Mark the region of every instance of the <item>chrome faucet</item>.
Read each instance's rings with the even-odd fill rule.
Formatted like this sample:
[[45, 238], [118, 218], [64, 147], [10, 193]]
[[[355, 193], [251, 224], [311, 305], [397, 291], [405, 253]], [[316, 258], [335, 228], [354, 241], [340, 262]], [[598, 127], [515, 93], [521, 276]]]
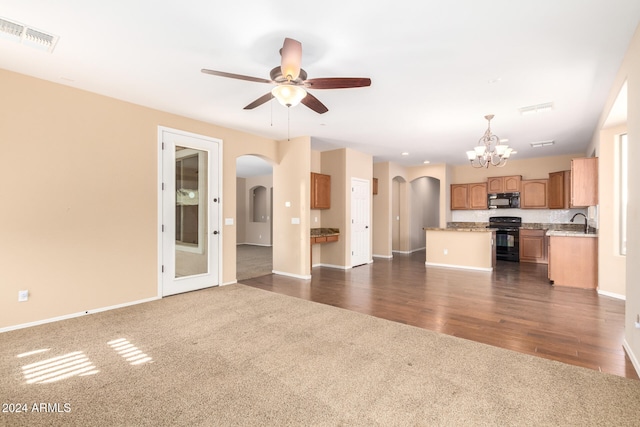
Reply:
[[584, 217], [584, 233], [587, 234], [588, 232], [588, 220], [586, 216], [582, 213], [577, 213], [569, 220], [573, 223], [576, 216], [581, 215]]

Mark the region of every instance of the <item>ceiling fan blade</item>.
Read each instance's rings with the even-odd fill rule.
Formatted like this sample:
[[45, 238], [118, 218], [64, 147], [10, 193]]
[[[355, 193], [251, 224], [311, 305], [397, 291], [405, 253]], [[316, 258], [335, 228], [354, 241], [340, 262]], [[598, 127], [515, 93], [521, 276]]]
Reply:
[[280, 50], [281, 58], [281, 68], [282, 76], [291, 80], [296, 80], [300, 73], [302, 54], [302, 47], [300, 42], [296, 40], [288, 38], [285, 38], [283, 46]]
[[314, 96], [309, 93], [303, 98], [302, 97], [301, 103], [316, 112], [322, 114], [328, 111], [328, 108]]
[[253, 109], [269, 101], [273, 96], [271, 92], [268, 92], [268, 93], [262, 96], [251, 103], [244, 107], [245, 110], [248, 110]]
[[205, 69], [200, 70], [204, 73], [224, 77], [231, 78], [248, 81], [264, 83], [270, 83], [268, 84], [274, 83], [270, 80], [260, 78], [242, 75], [213, 70]]
[[371, 85], [371, 78], [346, 78], [338, 77], [336, 78], [318, 78], [306, 80], [304, 86], [311, 89], [333, 89], [348, 88], [367, 87]]

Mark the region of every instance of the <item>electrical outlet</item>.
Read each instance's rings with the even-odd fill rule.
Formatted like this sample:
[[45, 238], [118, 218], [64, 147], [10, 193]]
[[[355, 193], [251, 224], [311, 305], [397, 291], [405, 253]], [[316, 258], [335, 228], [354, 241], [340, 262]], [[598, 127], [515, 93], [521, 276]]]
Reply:
[[20, 290], [18, 293], [18, 301], [20, 302], [24, 302], [28, 300], [29, 292], [28, 290]]
[[635, 323], [635, 327], [638, 329], [640, 329], [640, 314], [636, 316], [638, 317], [637, 318]]

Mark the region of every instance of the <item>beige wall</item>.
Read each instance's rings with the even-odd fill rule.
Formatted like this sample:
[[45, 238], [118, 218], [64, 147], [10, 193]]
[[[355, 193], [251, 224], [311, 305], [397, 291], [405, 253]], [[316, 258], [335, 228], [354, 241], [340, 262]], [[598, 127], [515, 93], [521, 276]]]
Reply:
[[[311, 154], [309, 137], [298, 137], [290, 140], [278, 142], [279, 154], [278, 167], [274, 167], [273, 182], [274, 191], [273, 212], [273, 270], [281, 274], [305, 278], [310, 277], [310, 267], [309, 262], [310, 252], [310, 211], [309, 207], [310, 199], [310, 164]], [[292, 223], [294, 219], [299, 220], [297, 224]]]
[[[351, 228], [350, 224], [351, 206], [351, 179], [356, 178], [368, 180], [372, 189], [373, 165], [372, 156], [348, 148], [326, 151], [321, 153], [321, 173], [331, 175], [331, 208], [321, 212], [322, 218], [322, 227], [340, 228], [340, 240], [335, 243], [325, 244], [320, 251], [320, 264], [325, 265], [347, 268], [351, 266]], [[372, 224], [371, 215], [368, 223]], [[313, 264], [318, 264], [316, 257]], [[373, 227], [369, 227], [370, 233]], [[371, 248], [369, 256], [371, 259]]]
[[[243, 243], [268, 246], [272, 243], [271, 234], [272, 222], [271, 213], [271, 199], [270, 195], [273, 190], [273, 175], [243, 178], [237, 178], [238, 182], [237, 193], [237, 205], [242, 207], [243, 212], [238, 211], [237, 214], [238, 221], [237, 222], [238, 229], [243, 228], [245, 232], [241, 240], [239, 231], [237, 234], [237, 244]], [[251, 190], [257, 186], [263, 186], [266, 190], [264, 203], [265, 217], [263, 222], [254, 222], [251, 201], [252, 195]]]
[[373, 256], [388, 258], [392, 256], [392, 245], [390, 227], [392, 223], [391, 200], [391, 182], [389, 170], [390, 163], [387, 162], [383, 163], [377, 163], [373, 164], [373, 176], [378, 179], [378, 194], [373, 196], [372, 207], [373, 205], [372, 250]]
[[[5, 161], [0, 169], [0, 184], [6, 199], [0, 214], [0, 260], [0, 328], [4, 328], [158, 297], [158, 125], [221, 139], [223, 143], [223, 218], [236, 218], [236, 157], [246, 154], [258, 155], [274, 164], [283, 159], [277, 168], [284, 181], [295, 181], [289, 177], [298, 178], [294, 195], [291, 187], [283, 186], [279, 197], [299, 200], [308, 182], [309, 141], [302, 141], [300, 150], [288, 150], [275, 141], [136, 105], [0, 69], [0, 87], [3, 101], [0, 105], [0, 148]], [[222, 228], [222, 261], [223, 283], [235, 282], [236, 232], [235, 224]], [[302, 262], [280, 265], [285, 271], [297, 274], [302, 271]], [[31, 291], [29, 301], [18, 303], [17, 292], [24, 289]], [[301, 240], [309, 234], [292, 232], [286, 241]], [[300, 168], [305, 169], [304, 177], [297, 173]]]
[[619, 135], [626, 132], [626, 125], [604, 130], [600, 134], [600, 143], [598, 152], [599, 160], [599, 171], [598, 176], [600, 189], [607, 189], [599, 192], [599, 227], [598, 250], [598, 291], [620, 297], [626, 296], [626, 256], [620, 255], [619, 247], [620, 243], [619, 235], [620, 213], [619, 207], [620, 199], [619, 189], [617, 140]]
[[568, 155], [523, 159], [511, 158], [504, 167], [496, 168], [474, 168], [467, 164], [455, 166], [451, 166], [451, 180], [450, 184], [457, 184], [483, 182], [489, 177], [498, 176], [521, 175], [523, 180], [534, 179], [543, 179], [548, 178], [548, 173], [566, 170], [570, 170], [572, 158], [586, 157], [586, 153], [577, 153]]
[[496, 233], [488, 232], [468, 232], [437, 230], [426, 230], [426, 265], [458, 267], [485, 270], [491, 270], [493, 261], [492, 259], [493, 253], [492, 243]]
[[[633, 166], [640, 163], [640, 25], [636, 31], [631, 41], [623, 62], [612, 86], [591, 144], [590, 151], [602, 151], [604, 147], [598, 148], [602, 143], [600, 130], [603, 126], [625, 81], [627, 82], [627, 126], [629, 146], [629, 176], [627, 248], [626, 273], [625, 347], [637, 371], [640, 372], [640, 329], [636, 328], [635, 324], [640, 314], [640, 240], [634, 237], [640, 235], [640, 169]], [[600, 195], [610, 190], [604, 188], [600, 188]], [[599, 168], [604, 168], [601, 160]], [[605, 171], [609, 166], [604, 165]], [[607, 140], [605, 135], [605, 145]]]
[[379, 194], [374, 197], [374, 206], [373, 253], [380, 257], [391, 257], [393, 251], [408, 252], [412, 250], [411, 223], [411, 182], [421, 177], [436, 178], [439, 182], [439, 226], [444, 228], [451, 216], [449, 208], [449, 167], [445, 165], [425, 165], [406, 168], [395, 163], [386, 162], [373, 164], [374, 175], [379, 181]]

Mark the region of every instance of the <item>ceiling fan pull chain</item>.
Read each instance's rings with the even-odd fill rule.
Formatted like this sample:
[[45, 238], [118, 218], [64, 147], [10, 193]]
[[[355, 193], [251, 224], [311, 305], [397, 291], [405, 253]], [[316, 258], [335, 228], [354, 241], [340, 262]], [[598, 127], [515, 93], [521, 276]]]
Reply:
[[290, 141], [290, 107], [287, 107], [288, 117], [288, 131], [287, 140]]

